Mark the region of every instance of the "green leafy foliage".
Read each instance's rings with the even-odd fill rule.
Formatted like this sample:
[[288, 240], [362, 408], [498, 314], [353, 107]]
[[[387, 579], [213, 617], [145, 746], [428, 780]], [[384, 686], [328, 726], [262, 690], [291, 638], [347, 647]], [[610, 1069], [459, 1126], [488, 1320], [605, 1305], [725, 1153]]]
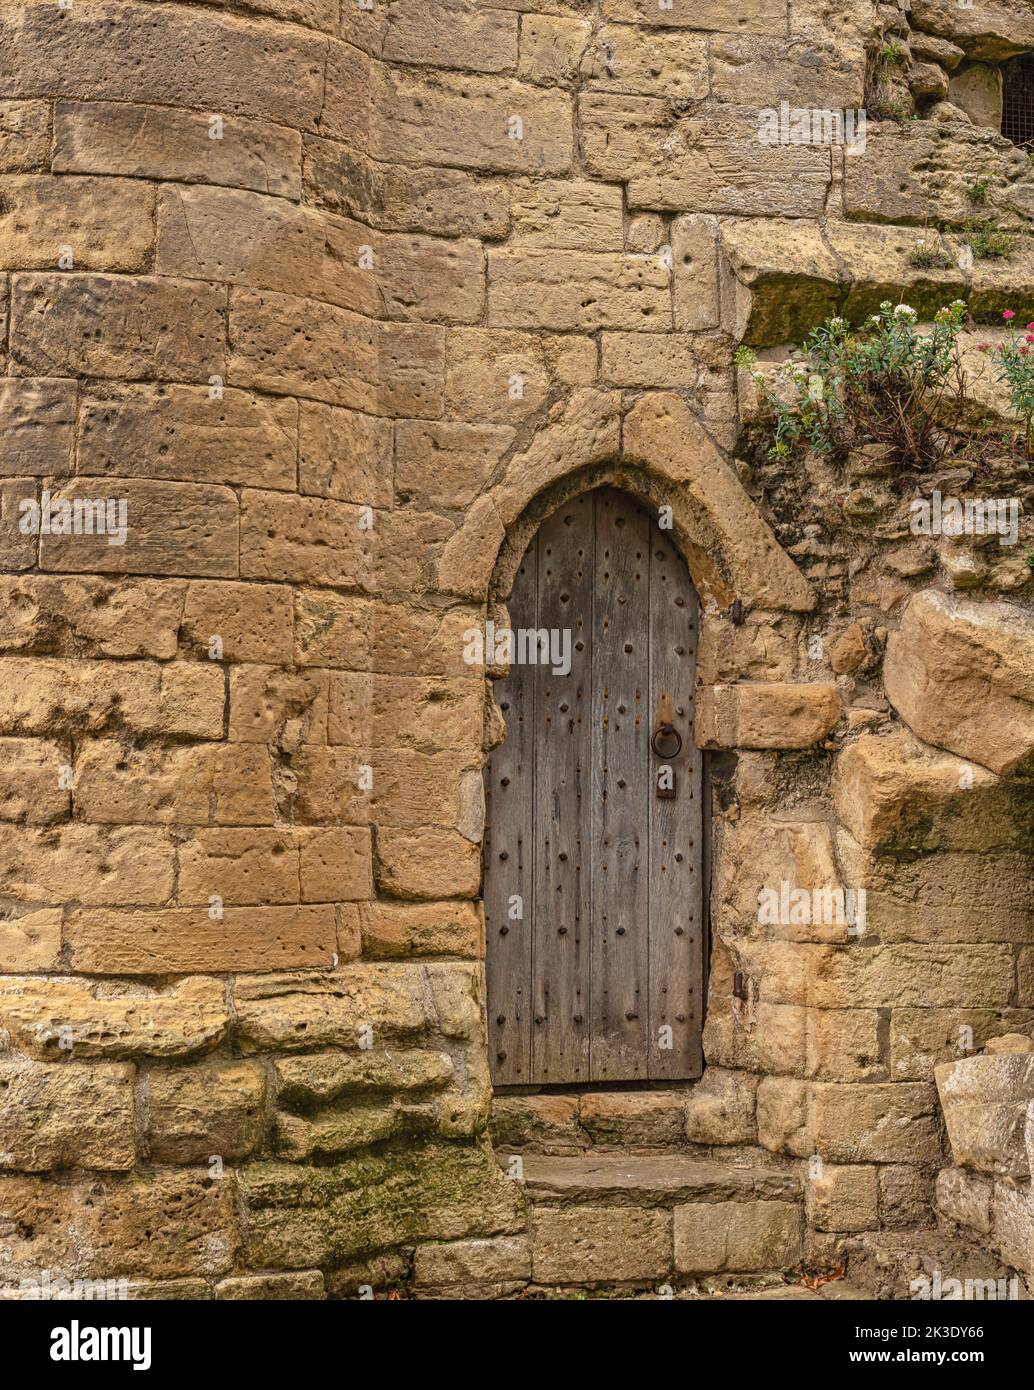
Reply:
[[862, 327], [854, 330], [843, 317], [833, 316], [804, 339], [800, 360], [785, 363], [774, 383], [757, 370], [756, 359], [749, 349], [740, 349], [736, 363], [750, 371], [758, 389], [769, 458], [785, 458], [804, 449], [839, 455], [866, 442], [890, 445], [904, 463], [919, 469], [942, 457], [948, 444], [944, 418], [961, 415], [964, 386], [957, 341], [966, 313], [961, 300], [939, 310], [927, 331], [919, 331], [918, 314], [911, 306], [884, 301]]
[[[1002, 343], [995, 345], [984, 343], [978, 345], [980, 350], [991, 355], [1000, 381], [1007, 385], [1014, 413], [1024, 421], [1024, 438], [1025, 454], [1029, 459], [1034, 453], [1034, 321], [1027, 324], [1024, 332], [1014, 332]], [[1007, 310], [1002, 313], [1007, 323], [1012, 324], [1016, 317], [1015, 311]]]

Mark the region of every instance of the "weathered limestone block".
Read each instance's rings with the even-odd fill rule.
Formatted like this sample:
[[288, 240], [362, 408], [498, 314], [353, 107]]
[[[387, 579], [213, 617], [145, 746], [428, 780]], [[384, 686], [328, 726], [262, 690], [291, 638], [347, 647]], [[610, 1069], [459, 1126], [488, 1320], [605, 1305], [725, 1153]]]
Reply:
[[523, 1225], [521, 1186], [505, 1177], [485, 1149], [430, 1141], [353, 1158], [326, 1168], [282, 1163], [258, 1163], [243, 1168], [240, 1179], [247, 1216], [247, 1251], [250, 1265], [292, 1269], [339, 1263], [368, 1251], [435, 1240], [457, 1240], [472, 1236], [512, 1233]]
[[933, 1206], [933, 1185], [927, 1171], [907, 1163], [882, 1165], [879, 1169], [879, 1201], [880, 1223], [883, 1227], [912, 1229], [929, 1227], [934, 1219]]
[[787, 684], [760, 682], [739, 682], [732, 685], [705, 687], [699, 691], [697, 718], [697, 740], [700, 747], [787, 748], [806, 747], [826, 737], [839, 719], [840, 703], [836, 686], [828, 684]]
[[54, 119], [55, 135], [54, 171], [63, 173], [120, 175], [245, 188], [298, 200], [301, 195], [302, 136], [295, 130], [241, 117], [223, 117], [221, 139], [212, 139], [211, 116], [206, 112], [115, 102], [57, 102]]
[[928, 589], [912, 598], [899, 628], [888, 640], [884, 676], [888, 697], [919, 737], [1000, 773], [1012, 771], [1034, 751], [1034, 621], [1012, 604], [972, 604]]
[[276, 394], [293, 394], [378, 415], [433, 417], [441, 414], [444, 359], [444, 328], [432, 325], [373, 322], [347, 309], [291, 295], [236, 289], [230, 293], [230, 371], [236, 383]]
[[359, 223], [247, 190], [166, 186], [159, 199], [156, 270], [170, 276], [193, 274], [213, 282], [228, 282], [257, 289], [302, 296], [377, 317], [464, 323], [480, 319], [483, 296], [483, 253], [478, 242], [458, 239], [436, 240], [415, 235], [393, 236], [378, 233]]
[[771, 1201], [691, 1203], [674, 1208], [675, 1267], [681, 1273], [752, 1272], [793, 1268], [801, 1259], [801, 1208], [795, 1203]]
[[1003, 80], [1001, 71], [998, 67], [979, 63], [966, 65], [951, 75], [948, 95], [951, 102], [965, 111], [975, 126], [989, 128], [997, 133], [1001, 131], [1003, 108]]
[[6, 651], [86, 657], [150, 657], [165, 659], [175, 656], [185, 585], [176, 581], [140, 579], [110, 580], [90, 577], [37, 575], [0, 576], [0, 647]]
[[624, 248], [624, 226], [623, 205], [620, 189], [599, 183], [556, 179], [540, 181], [517, 180], [513, 187], [511, 244], [515, 247], [545, 250], [571, 250], [589, 252], [621, 252]]
[[84, 400], [77, 456], [79, 471], [99, 477], [109, 475], [288, 489], [295, 488], [299, 406], [293, 401], [268, 400], [247, 392], [226, 389], [215, 399], [206, 387], [143, 385], [123, 388]]
[[278, 1301], [323, 1299], [325, 1295], [325, 1284], [323, 1272], [316, 1270], [287, 1274], [268, 1274], [229, 1277], [216, 1284], [214, 1292], [217, 1299], [238, 1301], [245, 1300]]
[[949, 94], [949, 83], [948, 76], [938, 64], [914, 59], [908, 73], [907, 81], [909, 90], [915, 99], [934, 99], [940, 101], [946, 99]]
[[790, 106], [838, 110], [862, 105], [865, 70], [863, 55], [815, 39], [783, 41], [754, 35], [737, 34], [729, 37], [716, 37], [712, 42], [712, 94], [720, 101], [777, 109], [782, 101], [788, 101]]
[[5, 173], [27, 172], [48, 167], [50, 160], [50, 109], [48, 103], [41, 101], [1, 101], [0, 106], [0, 171]]
[[114, 974], [133, 975], [213, 973], [331, 966], [337, 954], [337, 927], [333, 905], [275, 907], [226, 907], [221, 916], [212, 916], [212, 908], [181, 908], [131, 912], [114, 908], [72, 909], [67, 916], [63, 933], [73, 968], [85, 974]]
[[495, 1095], [492, 1104], [492, 1137], [497, 1150], [501, 1152], [531, 1146], [537, 1151], [549, 1154], [574, 1153], [589, 1146], [589, 1137], [579, 1124], [579, 1097], [550, 1093], [536, 1095]]
[[344, 1105], [321, 1110], [311, 1118], [282, 1113], [275, 1116], [274, 1149], [279, 1156], [297, 1162], [307, 1160], [326, 1161], [392, 1138], [420, 1125], [425, 1131], [432, 1127], [432, 1116], [422, 1108], [407, 1106], [405, 1114], [400, 1106], [392, 1101], [349, 1098]]
[[800, 341], [806, 332], [834, 313], [840, 300], [839, 267], [816, 224], [805, 221], [773, 222], [767, 219], [755, 219], [723, 222], [721, 232], [723, 264], [723, 293], [728, 330], [738, 339], [752, 345], [761, 346]]
[[61, 273], [13, 276], [10, 354], [18, 374], [60, 377], [87, 376], [131, 381], [171, 379], [183, 382], [207, 382], [212, 375], [225, 375], [225, 290], [196, 280], [177, 280], [162, 277]]
[[386, 60], [444, 68], [455, 68], [477, 72], [501, 72], [513, 70], [517, 60], [518, 15], [504, 8], [485, 9], [457, 0], [409, 0], [389, 5], [387, 26], [382, 55]]
[[138, 180], [32, 174], [6, 176], [4, 210], [0, 217], [0, 268], [32, 271], [55, 269], [64, 257], [79, 271], [142, 272], [149, 269], [154, 239], [154, 195], [152, 186]]
[[273, 801], [268, 750], [254, 745], [206, 744], [145, 748], [132, 752], [114, 740], [101, 739], [84, 741], [75, 766], [74, 798], [78, 818], [103, 823], [148, 822], [186, 824], [270, 825], [273, 818]]
[[838, 858], [852, 881], [866, 886], [866, 926], [886, 943], [905, 941], [961, 942], [1028, 941], [1031, 936], [1031, 917], [1022, 886], [1030, 880], [1030, 857], [1024, 853], [1003, 851], [992, 854], [956, 852], [925, 854], [913, 860], [902, 861], [882, 859], [862, 850], [845, 830], [838, 833]]
[[42, 1065], [22, 1058], [0, 1063], [0, 1167], [36, 1172], [65, 1167], [112, 1170], [133, 1168], [135, 1160], [133, 1116], [133, 1066], [122, 1063], [54, 1066]]
[[411, 899], [472, 898], [479, 892], [481, 870], [479, 846], [455, 830], [432, 827], [394, 828], [378, 829], [376, 851], [376, 880], [379, 891], [393, 897]]
[[596, 178], [627, 183], [629, 207], [739, 216], [817, 216], [821, 212], [830, 181], [830, 151], [825, 147], [762, 144], [756, 110], [718, 107], [705, 116], [685, 115], [673, 122], [669, 104], [657, 98], [589, 92], [579, 97], [579, 128], [586, 171]]
[[540, 1284], [588, 1284], [664, 1278], [672, 1269], [672, 1220], [670, 1212], [628, 1207], [579, 1207], [534, 1207], [531, 1214], [531, 1253], [533, 1282]]
[[746, 1074], [709, 1065], [683, 1104], [685, 1115], [684, 1136], [693, 1144], [750, 1144], [756, 1141], [756, 1102], [758, 1079]]
[[65, 818], [70, 808], [70, 791], [60, 785], [60, 771], [66, 762], [66, 754], [57, 742], [34, 738], [0, 738], [0, 821], [16, 821], [31, 824], [44, 824]]
[[449, 330], [445, 391], [446, 413], [467, 420], [488, 420], [518, 424], [547, 405], [552, 391], [558, 387], [588, 386], [594, 382], [596, 370], [596, 343], [586, 335], [542, 334], [498, 329], [456, 328]]
[[483, 955], [483, 924], [480, 908], [471, 902], [419, 904], [363, 903], [359, 909], [363, 954], [366, 958], [389, 959], [423, 955], [443, 955], [479, 958]]
[[171, 897], [174, 879], [174, 847], [165, 832], [141, 826], [102, 827], [73, 823], [42, 829], [10, 826], [0, 840], [0, 874], [6, 895], [31, 903], [60, 903], [68, 899], [83, 904], [119, 903], [157, 905]]
[[[882, 1055], [880, 1015], [874, 1009], [808, 1009], [807, 1016], [805, 1075], [820, 1081], [865, 1081], [885, 1079], [887, 1074]], [[912, 1079], [895, 1075], [895, 1079]]]
[[35, 1177], [1, 1177], [0, 1185], [0, 1259], [6, 1279], [39, 1278], [42, 1270], [59, 1271], [64, 1278], [173, 1278], [190, 1275], [211, 1277], [224, 1274], [232, 1267], [238, 1244], [232, 1173], [213, 1181], [204, 1169], [88, 1179], [62, 1184]]
[[592, 1092], [581, 1095], [578, 1120], [596, 1146], [649, 1147], [681, 1144], [685, 1136], [686, 1097], [676, 1092], [644, 1093]]
[[994, 1227], [994, 1245], [1008, 1264], [1028, 1275], [1034, 1272], [1034, 1203], [1029, 1182], [1016, 1186], [1009, 1180], [995, 1180], [993, 1205]]
[[0, 428], [3, 432], [0, 448], [0, 475], [56, 477], [72, 472], [72, 446], [74, 434], [77, 390], [75, 382], [59, 379], [35, 378], [0, 380]]
[[230, 702], [228, 730], [231, 741], [273, 744], [292, 752], [300, 743], [324, 744], [327, 740], [329, 697], [329, 677], [327, 672], [313, 671], [295, 673], [278, 667], [246, 665], [236, 667], [230, 672], [229, 687]]
[[785, 29], [785, 15], [778, 0], [748, 0], [733, 11], [720, 0], [701, 0], [691, 8], [673, 7], [669, 10], [661, 10], [650, 0], [603, 0], [603, 14], [606, 19], [649, 26], [674, 26], [720, 32], [782, 35]]
[[51, 506], [88, 502], [96, 515], [97, 500], [113, 499], [112, 514], [121, 526], [120, 508], [124, 503], [126, 528], [123, 540], [112, 540], [110, 525], [106, 533], [43, 533], [40, 538], [40, 567], [54, 571], [136, 573], [233, 577], [238, 573], [238, 502], [230, 488], [176, 482], [79, 477], [52, 490]]
[[766, 1076], [761, 1079], [757, 1093], [757, 1139], [761, 1146], [774, 1152], [783, 1152], [799, 1157], [810, 1156], [815, 1150], [809, 1124], [808, 1103], [808, 1084], [795, 1078]]
[[96, 662], [39, 658], [0, 658], [0, 680], [5, 696], [0, 726], [5, 734], [55, 734], [96, 735], [114, 731], [176, 735], [204, 739], [218, 739], [223, 733], [224, 680], [218, 668], [192, 663], [169, 664]]
[[670, 271], [655, 258], [609, 253], [530, 251], [503, 249], [488, 253], [488, 310], [490, 323], [505, 328], [579, 329], [590, 333], [600, 328], [661, 331], [671, 328]]
[[992, 1050], [1000, 1035], [1015, 1027], [1031, 1028], [1034, 1024], [1034, 1014], [1031, 1010], [1009, 1009], [1005, 1010], [913, 1007], [892, 1009], [890, 1029], [890, 1067], [893, 1080], [932, 1080], [936, 1065], [957, 1061], [969, 1051]]
[[370, 97], [378, 117], [371, 132], [370, 155], [386, 161], [516, 173], [563, 174], [570, 168], [573, 142], [569, 96], [506, 78], [474, 77], [438, 72], [431, 79], [406, 70], [376, 67]]
[[0, 1026], [8, 1033], [15, 1048], [44, 1061], [124, 1058], [138, 1055], [156, 1057], [186, 1057], [213, 1049], [224, 1038], [229, 1022], [223, 983], [211, 978], [187, 978], [159, 991], [135, 985], [90, 982], [60, 978], [1, 977], [0, 982]]
[[173, 12], [157, 27], [152, 4], [114, 4], [108, 2], [77, 9], [57, 26], [47, 3], [30, 3], [4, 17], [0, 33], [0, 70], [7, 75], [0, 92], [4, 96], [91, 96], [112, 101], [147, 102], [270, 119], [283, 127], [312, 128], [321, 112], [326, 38], [293, 26], [256, 24], [255, 20], [212, 12]]
[[0, 971], [16, 973], [44, 972], [58, 970], [61, 945], [61, 908], [32, 910], [0, 919]]
[[675, 325], [678, 330], [693, 331], [715, 328], [719, 325], [721, 312], [719, 285], [719, 224], [716, 218], [696, 213], [675, 218], [671, 232], [671, 251], [674, 269], [675, 295]]
[[959, 1168], [944, 1168], [938, 1173], [936, 1183], [936, 1198], [938, 1210], [951, 1220], [979, 1235], [988, 1236], [992, 1228], [993, 1179]]
[[837, 1165], [824, 1163], [816, 1174], [809, 1176], [806, 1186], [806, 1209], [809, 1222], [819, 1230], [840, 1232], [870, 1230], [879, 1226], [877, 1167], [863, 1165]]
[[697, 660], [698, 676], [704, 685], [730, 684], [740, 680], [764, 682], [789, 682], [796, 673], [800, 620], [785, 614], [751, 610], [739, 625], [720, 614], [711, 615], [701, 628]]
[[301, 901], [297, 842], [289, 830], [215, 828], [198, 831], [180, 847], [177, 898], [183, 904], [208, 904], [211, 897], [216, 896], [230, 904], [287, 904]]
[[422, 1092], [441, 1088], [453, 1079], [453, 1063], [447, 1053], [393, 1048], [389, 1051], [362, 1051], [356, 1054], [329, 1052], [277, 1059], [274, 1064], [278, 1103], [291, 1109], [304, 1111], [335, 1100], [342, 1095], [382, 1091]]
[[405, 964], [352, 963], [341, 970], [324, 974], [297, 973], [238, 979], [234, 994], [239, 1048], [245, 1054], [263, 1050], [291, 1050], [327, 1046], [359, 1049], [364, 1030], [372, 1028], [375, 1048], [384, 1040], [411, 1037], [425, 1031], [430, 1021], [429, 1004], [425, 994], [426, 976], [423, 967]]
[[353, 747], [379, 746], [417, 749], [428, 754], [454, 749], [478, 750], [482, 744], [484, 716], [484, 686], [477, 681], [458, 679], [449, 682], [435, 678], [371, 675], [364, 673], [336, 672], [330, 673], [328, 742]]
[[1034, 44], [1034, 18], [1024, 0], [979, 0], [965, 8], [946, 0], [915, 0], [912, 11], [912, 20], [916, 27], [955, 41], [972, 58], [999, 60], [1031, 48]]
[[172, 1068], [150, 1067], [146, 1077], [146, 1139], [150, 1160], [156, 1163], [207, 1163], [215, 1155], [227, 1161], [247, 1158], [262, 1142], [264, 1124], [265, 1074], [261, 1066], [253, 1062], [212, 1060], [188, 1067]]
[[384, 231], [427, 233], [431, 235], [501, 237], [507, 233], [510, 221], [510, 191], [503, 178], [480, 175], [463, 170], [440, 168], [416, 168], [378, 163], [356, 154], [351, 138], [347, 143], [306, 136], [304, 143], [304, 186], [308, 199], [332, 212], [354, 217], [366, 224]]
[[1021, 1054], [972, 1056], [936, 1066], [935, 1076], [956, 1166], [1022, 1178], [1029, 1177], [1030, 1171], [1024, 1140], [1028, 1107], [1034, 1096], [1034, 1056]]
[[1009, 1003], [1013, 980], [1013, 951], [1009, 945], [972, 945], [961, 948], [945, 946], [903, 944], [889, 946], [829, 948], [827, 955], [814, 961], [816, 972], [808, 987], [811, 1002], [823, 1008], [912, 1006], [1003, 1007]]
[[491, 476], [514, 438], [514, 431], [508, 426], [430, 421], [400, 421], [396, 426], [395, 489], [400, 502], [415, 508], [463, 510], [471, 503]]
[[38, 538], [33, 534], [25, 534], [18, 528], [23, 515], [23, 503], [30, 499], [36, 503], [38, 488], [35, 478], [0, 480], [0, 561], [8, 571], [18, 571], [35, 568], [38, 558]]
[[707, 39], [698, 34], [684, 31], [668, 32], [605, 23], [596, 31], [582, 58], [580, 70], [586, 89], [661, 97], [671, 100], [698, 101], [709, 95]]
[[[722, 852], [717, 861], [711, 909], [719, 931], [742, 932], [760, 923], [766, 936], [815, 941], [844, 941], [848, 936], [847, 902], [839, 912], [833, 896], [815, 898], [815, 893], [830, 895], [843, 892], [830, 826], [820, 821], [772, 822], [766, 817], [744, 817], [723, 831]], [[777, 905], [784, 896], [788, 904], [799, 889], [809, 895], [806, 912], [789, 911], [790, 921], [781, 921], [782, 907]], [[814, 906], [821, 908], [816, 919]]]
[[421, 1246], [415, 1251], [414, 1273], [417, 1286], [447, 1288], [456, 1285], [493, 1283], [514, 1281], [527, 1282], [531, 1276], [531, 1253], [528, 1236], [516, 1235]]
[[286, 493], [245, 490], [241, 496], [241, 534], [242, 572], [245, 577], [356, 587], [368, 582], [374, 568], [374, 551], [380, 540], [365, 522], [367, 517], [360, 507], [330, 499], [304, 497]]
[[833, 785], [836, 812], [857, 844], [883, 854], [899, 849], [980, 851], [1024, 846], [1029, 838], [1025, 800], [1001, 785], [1000, 779], [987, 770], [920, 743], [904, 730], [886, 736], [864, 735], [845, 747], [837, 760]]
[[1026, 1055], [1034, 1052], [1034, 1038], [1026, 1034], [1016, 1033], [1006, 1033], [994, 1038], [989, 1039], [985, 1051], [990, 1055]]
[[[472, 753], [450, 752], [435, 755], [419, 754], [408, 750], [371, 752], [335, 746], [328, 748], [305, 744], [293, 758], [292, 769], [298, 779], [295, 815], [302, 823], [332, 823], [343, 820], [353, 824], [372, 822], [394, 826], [425, 824], [428, 819], [443, 825], [457, 825], [461, 817], [462, 776], [471, 763]], [[359, 767], [372, 767], [373, 787], [369, 791], [358, 787]]]
[[701, 342], [698, 334], [668, 334], [660, 335], [632, 332], [605, 332], [602, 336], [602, 376], [606, 385], [699, 391], [705, 370], [701, 358]]
[[516, 7], [524, 10], [521, 25], [518, 73], [520, 77], [554, 85], [569, 86], [577, 80], [582, 58], [592, 31], [591, 19], [559, 15], [529, 13], [523, 3]]
[[[916, 249], [916, 234], [912, 229], [841, 222], [829, 223], [827, 236], [830, 248], [843, 264], [848, 286], [842, 312], [853, 322], [860, 322], [877, 311], [880, 303], [890, 299], [893, 303], [905, 302], [917, 310], [923, 319], [932, 318], [937, 309], [964, 295], [965, 283], [962, 271], [954, 267], [944, 269], [915, 267], [910, 260]], [[926, 239], [936, 244], [935, 233], [926, 230]]]
[[838, 1163], [880, 1162], [929, 1163], [937, 1160], [941, 1153], [935, 1092], [931, 1086], [919, 1083], [848, 1085], [815, 1082], [809, 1086], [809, 1120], [816, 1149], [823, 1157]]
[[389, 421], [360, 413], [311, 402], [301, 402], [300, 407], [298, 452], [299, 490], [304, 493], [376, 507], [390, 506], [392, 499], [391, 467], [392, 447], [392, 427]]

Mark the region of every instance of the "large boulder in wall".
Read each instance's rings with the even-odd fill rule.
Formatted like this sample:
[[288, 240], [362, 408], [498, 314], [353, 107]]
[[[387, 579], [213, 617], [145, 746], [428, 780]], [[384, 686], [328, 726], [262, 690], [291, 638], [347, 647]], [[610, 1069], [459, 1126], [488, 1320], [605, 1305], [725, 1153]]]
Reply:
[[923, 740], [1001, 774], [1015, 770], [1034, 753], [1034, 618], [1008, 603], [973, 603], [928, 589], [912, 597], [898, 629], [888, 640], [884, 672], [886, 694], [904, 721]]

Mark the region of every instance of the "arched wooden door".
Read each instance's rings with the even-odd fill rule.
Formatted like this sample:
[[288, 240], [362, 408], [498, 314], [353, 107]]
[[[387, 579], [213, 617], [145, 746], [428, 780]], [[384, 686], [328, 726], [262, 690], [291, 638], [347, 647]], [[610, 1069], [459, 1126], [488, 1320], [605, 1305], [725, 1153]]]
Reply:
[[[694, 743], [694, 698], [699, 606], [686, 566], [652, 513], [621, 492], [605, 488], [582, 495], [545, 520], [523, 558], [508, 605], [515, 652], [508, 676], [493, 691], [506, 721], [506, 736], [486, 768], [487, 817], [484, 862], [490, 1062], [495, 1085], [695, 1078], [700, 1072], [705, 948], [703, 896], [702, 758]], [[569, 635], [570, 670], [564, 671], [564, 633]]]

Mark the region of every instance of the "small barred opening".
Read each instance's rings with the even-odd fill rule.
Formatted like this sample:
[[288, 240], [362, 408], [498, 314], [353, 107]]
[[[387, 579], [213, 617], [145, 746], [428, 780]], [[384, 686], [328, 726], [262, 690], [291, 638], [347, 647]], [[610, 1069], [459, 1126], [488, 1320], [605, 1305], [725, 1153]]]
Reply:
[[1034, 152], [1034, 54], [1026, 54], [1003, 63], [1003, 107], [1002, 134], [1015, 144]]

